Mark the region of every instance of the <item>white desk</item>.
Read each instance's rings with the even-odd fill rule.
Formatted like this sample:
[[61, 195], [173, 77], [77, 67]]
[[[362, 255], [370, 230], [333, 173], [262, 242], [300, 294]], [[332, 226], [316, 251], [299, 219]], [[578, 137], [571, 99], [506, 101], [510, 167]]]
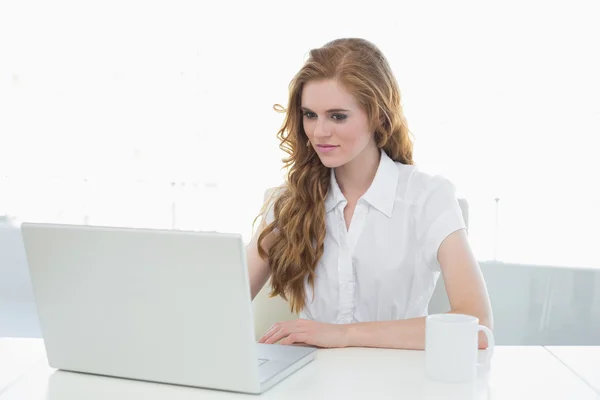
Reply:
[[[498, 347], [488, 370], [482, 372], [476, 383], [472, 385], [447, 385], [431, 382], [424, 378], [424, 352], [357, 348], [320, 350], [315, 360], [259, 397], [273, 399], [360, 399], [364, 398], [383, 399], [495, 399], [557, 399], [600, 400], [600, 396], [542, 346], [531, 347]], [[89, 375], [53, 370], [44, 359], [0, 395], [0, 400], [46, 400], [149, 399], [189, 400], [206, 399], [251, 399], [255, 396]], [[39, 340], [30, 338], [32, 348], [39, 352]]]
[[589, 385], [594, 388], [600, 395], [600, 346], [547, 346], [546, 349], [552, 353], [559, 360], [576, 374]]
[[10, 386], [35, 365], [45, 359], [44, 346], [41, 340], [32, 339], [2, 338], [0, 341], [0, 395]]

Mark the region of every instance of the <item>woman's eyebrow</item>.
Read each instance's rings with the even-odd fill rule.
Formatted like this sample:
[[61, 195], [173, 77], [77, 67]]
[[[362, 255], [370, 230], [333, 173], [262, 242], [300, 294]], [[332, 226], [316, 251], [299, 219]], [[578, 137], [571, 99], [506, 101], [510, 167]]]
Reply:
[[[341, 109], [337, 108], [335, 109], [330, 109], [326, 111], [327, 113], [342, 112], [349, 112], [349, 110], [345, 109]], [[313, 111], [306, 107], [301, 106], [303, 107], [300, 108], [304, 111], [306, 111], [313, 112]]]

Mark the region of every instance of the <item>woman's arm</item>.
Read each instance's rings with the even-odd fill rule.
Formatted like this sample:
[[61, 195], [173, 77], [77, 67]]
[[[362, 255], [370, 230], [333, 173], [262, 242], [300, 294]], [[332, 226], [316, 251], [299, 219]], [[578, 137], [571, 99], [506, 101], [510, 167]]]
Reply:
[[[440, 264], [451, 308], [449, 313], [460, 313], [474, 316], [479, 318], [479, 323], [493, 330], [493, 317], [489, 298], [483, 277], [479, 266], [470, 248], [466, 234], [464, 230], [460, 230], [451, 234], [443, 241], [438, 253], [438, 260]], [[425, 317], [404, 320], [384, 322], [360, 323], [347, 325], [347, 338], [349, 346], [385, 347], [412, 349], [423, 349], [425, 344]], [[486, 348], [488, 343], [485, 335], [480, 331], [479, 348]]]
[[[280, 323], [275, 326], [261, 338], [259, 342], [274, 343], [282, 339], [281, 344], [299, 342], [324, 347], [374, 347], [408, 349], [425, 349], [425, 317], [402, 320], [359, 323], [342, 325], [326, 324], [313, 321], [300, 320]], [[442, 243], [438, 251], [438, 260], [440, 264], [451, 308], [450, 313], [468, 314], [479, 318], [479, 323], [493, 330], [493, 319], [489, 298], [480, 268], [470, 248], [465, 230], [461, 229], [449, 235]], [[487, 341], [484, 334], [480, 333], [479, 348], [487, 348]]]

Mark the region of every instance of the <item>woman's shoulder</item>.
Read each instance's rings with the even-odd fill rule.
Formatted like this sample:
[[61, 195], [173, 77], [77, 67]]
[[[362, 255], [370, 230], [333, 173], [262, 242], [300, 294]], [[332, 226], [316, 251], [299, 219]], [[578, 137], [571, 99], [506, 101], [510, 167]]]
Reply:
[[265, 190], [263, 196], [263, 208], [261, 213], [264, 218], [267, 225], [274, 221], [274, 210], [275, 204], [277, 200], [287, 189], [286, 183], [282, 183], [278, 186], [270, 187]]
[[270, 204], [274, 202], [287, 188], [286, 184], [282, 182], [279, 186], [275, 186], [267, 188], [264, 192], [264, 196], [263, 201]]
[[398, 194], [403, 200], [412, 203], [420, 203], [425, 201], [430, 196], [441, 192], [454, 195], [455, 187], [452, 181], [445, 176], [440, 174], [434, 174], [424, 171], [419, 167], [415, 165], [407, 165], [396, 162], [399, 171]]

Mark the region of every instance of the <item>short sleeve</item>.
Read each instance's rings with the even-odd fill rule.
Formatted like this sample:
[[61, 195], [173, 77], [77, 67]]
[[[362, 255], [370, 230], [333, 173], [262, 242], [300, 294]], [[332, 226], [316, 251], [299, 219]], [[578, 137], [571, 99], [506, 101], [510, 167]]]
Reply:
[[275, 218], [274, 209], [275, 203], [277, 199], [281, 192], [282, 188], [271, 188], [265, 191], [264, 199], [264, 203], [266, 203], [265, 216], [265, 223], [267, 226], [273, 222]]
[[265, 221], [265, 225], [269, 225], [273, 222], [275, 218], [274, 213], [274, 207], [275, 199], [266, 199], [270, 201], [269, 202], [266, 209], [265, 214], [266, 212]]
[[439, 270], [440, 268], [437, 258], [437, 253], [442, 242], [452, 233], [458, 230], [466, 228], [466, 226], [463, 216], [455, 191], [455, 186], [448, 180], [440, 176], [433, 176], [427, 183], [418, 199], [417, 210], [417, 234], [422, 253], [428, 266], [435, 270]]

